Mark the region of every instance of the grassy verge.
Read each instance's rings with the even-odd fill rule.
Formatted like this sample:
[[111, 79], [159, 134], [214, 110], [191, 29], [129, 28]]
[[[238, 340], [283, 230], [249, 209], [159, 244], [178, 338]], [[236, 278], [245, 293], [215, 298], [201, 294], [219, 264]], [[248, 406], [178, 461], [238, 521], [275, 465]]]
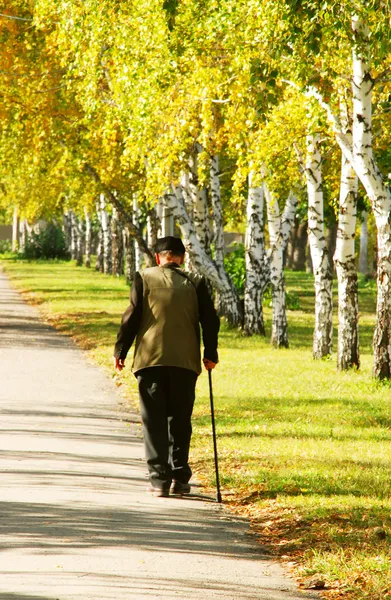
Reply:
[[[220, 363], [213, 376], [223, 492], [223, 498], [233, 509], [249, 516], [259, 540], [289, 564], [304, 587], [311, 578], [324, 581], [326, 589], [322, 591], [327, 597], [340, 598], [382, 600], [391, 598], [391, 555], [389, 544], [391, 533], [391, 455], [389, 451], [391, 436], [390, 386], [372, 381], [370, 347], [374, 321], [375, 293], [374, 284], [360, 281], [362, 366], [359, 372], [337, 373], [334, 360], [313, 361], [311, 355], [313, 316], [312, 277], [302, 273], [287, 273], [287, 289], [300, 298], [300, 310], [288, 312], [291, 349], [276, 351], [270, 347], [268, 341], [258, 337], [248, 338], [223, 326], [220, 338]], [[127, 304], [128, 290], [123, 280], [101, 275], [69, 263], [15, 261], [10, 257], [2, 259], [2, 265], [17, 288], [25, 290], [42, 309], [49, 320], [74, 338], [100, 364], [110, 369], [112, 349], [121, 315]], [[207, 379], [204, 375], [199, 378], [194, 424], [192, 459], [195, 469], [207, 486], [213, 487], [213, 453], [211, 438]], [[128, 372], [116, 378], [133, 402], [135, 397], [134, 379]], [[270, 309], [266, 306], [266, 323], [270, 332]]]

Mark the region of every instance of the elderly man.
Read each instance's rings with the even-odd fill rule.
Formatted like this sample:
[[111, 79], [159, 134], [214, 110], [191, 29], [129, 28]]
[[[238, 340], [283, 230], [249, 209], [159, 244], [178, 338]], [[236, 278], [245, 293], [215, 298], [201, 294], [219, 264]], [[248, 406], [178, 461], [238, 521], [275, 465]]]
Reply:
[[157, 496], [168, 497], [170, 489], [175, 494], [188, 494], [191, 488], [189, 482], [192, 473], [188, 461], [190, 442], [192, 430], [191, 419], [195, 395], [196, 380], [201, 371], [200, 330], [201, 325], [204, 350], [203, 362], [206, 369], [213, 369], [218, 361], [217, 346], [218, 341], [219, 321], [204, 279], [180, 269], [184, 261], [185, 247], [179, 238], [168, 236], [158, 240], [155, 249], [157, 266], [136, 273], [131, 292], [130, 305], [123, 316], [114, 351], [115, 368], [120, 371], [124, 368], [126, 356], [134, 340], [136, 340], [132, 370], [138, 381], [145, 450], [150, 482], [149, 491]]

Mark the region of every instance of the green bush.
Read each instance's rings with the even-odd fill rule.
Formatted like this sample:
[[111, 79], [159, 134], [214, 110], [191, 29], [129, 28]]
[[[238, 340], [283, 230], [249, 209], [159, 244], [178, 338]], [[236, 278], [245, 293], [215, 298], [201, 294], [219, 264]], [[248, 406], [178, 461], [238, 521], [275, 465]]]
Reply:
[[61, 228], [54, 223], [50, 223], [38, 233], [32, 232], [28, 237], [23, 254], [25, 258], [32, 259], [41, 259], [39, 258], [50, 259], [54, 258], [63, 259], [70, 258], [66, 248], [64, 234]]
[[9, 253], [12, 251], [12, 245], [11, 241], [7, 240], [0, 240], [0, 254], [4, 254]]
[[235, 249], [230, 253], [226, 255], [224, 261], [226, 270], [237, 290], [240, 296], [244, 296], [245, 279], [246, 275], [245, 258], [245, 248], [243, 244], [235, 244]]

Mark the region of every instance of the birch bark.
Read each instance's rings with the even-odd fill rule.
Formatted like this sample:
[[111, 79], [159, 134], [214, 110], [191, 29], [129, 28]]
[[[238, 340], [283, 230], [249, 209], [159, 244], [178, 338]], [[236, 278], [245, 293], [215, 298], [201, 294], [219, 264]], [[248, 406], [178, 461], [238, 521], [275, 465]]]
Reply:
[[148, 246], [152, 253], [154, 253], [156, 244], [158, 238], [158, 234], [159, 224], [155, 207], [152, 207], [149, 212], [147, 218], [147, 242]]
[[74, 214], [75, 225], [76, 239], [76, 262], [77, 266], [83, 266], [83, 251], [84, 247], [83, 242], [83, 225], [81, 220]]
[[77, 235], [74, 211], [69, 211], [70, 225], [70, 250], [71, 258], [72, 260], [76, 260], [77, 256]]
[[85, 266], [89, 269], [91, 266], [91, 252], [92, 234], [91, 217], [86, 206], [84, 209], [85, 221]]
[[270, 274], [265, 253], [264, 226], [263, 216], [264, 194], [263, 186], [254, 186], [253, 183], [254, 174], [251, 172], [249, 176], [249, 186], [247, 206], [247, 221], [245, 243], [245, 251], [246, 273], [244, 300], [244, 331], [246, 335], [259, 334], [265, 336], [265, 331], [262, 302], [264, 292], [269, 282]]
[[374, 336], [374, 375], [380, 379], [391, 377], [391, 204], [391, 195], [389, 190], [385, 185], [373, 155], [372, 144], [372, 96], [373, 80], [370, 73], [370, 41], [368, 28], [365, 23], [355, 16], [352, 21], [352, 27], [356, 40], [356, 45], [353, 51], [353, 146], [354, 168], [364, 185], [372, 205], [376, 221], [377, 231], [378, 256], [377, 267], [377, 318]]
[[[141, 269], [142, 261], [142, 252], [139, 244], [137, 240], [133, 238], [134, 240], [134, 258], [135, 270], [138, 271]], [[133, 223], [138, 230], [139, 228], [139, 208], [138, 201], [136, 196], [134, 196], [133, 201], [133, 210], [132, 217]]]
[[135, 245], [129, 229], [126, 225], [123, 230], [123, 236], [124, 258], [124, 270], [126, 281], [130, 286], [133, 281], [136, 269], [135, 268]]
[[112, 253], [112, 274], [118, 277], [122, 272], [122, 257], [123, 253], [122, 246], [122, 236], [118, 212], [115, 206], [112, 208], [111, 229]]
[[288, 239], [284, 227], [284, 234], [283, 229], [278, 202], [273, 198], [268, 186], [264, 183], [264, 189], [267, 209], [270, 246], [269, 252], [270, 268], [270, 280], [272, 288], [272, 330], [271, 341], [272, 345], [278, 348], [283, 347], [289, 347], [286, 311], [286, 301], [285, 284], [283, 268], [283, 244], [284, 236]]
[[[198, 163], [198, 154], [202, 151], [201, 147], [197, 145], [197, 147], [190, 159], [189, 164], [190, 169], [188, 176], [188, 182], [190, 199], [192, 208], [194, 225], [196, 233], [202, 247], [209, 256], [211, 253], [210, 247], [211, 241], [211, 233], [209, 219], [209, 213], [207, 199], [207, 192], [205, 188], [199, 188]], [[220, 186], [219, 180], [217, 185]]]
[[212, 214], [214, 254], [214, 262], [216, 266], [222, 282], [224, 282], [224, 291], [222, 291], [221, 286], [216, 288], [216, 307], [219, 314], [226, 316], [230, 323], [234, 325], [242, 325], [243, 321], [243, 313], [239, 298], [237, 293], [225, 270], [224, 261], [225, 249], [224, 239], [223, 216], [221, 198], [219, 163], [219, 159], [217, 155], [211, 157], [210, 170], [210, 183]]
[[307, 156], [305, 169], [308, 197], [308, 220], [309, 240], [315, 283], [315, 323], [313, 345], [313, 355], [316, 360], [331, 355], [332, 346], [332, 273], [325, 240], [324, 231], [323, 200], [321, 158], [319, 144], [319, 135], [307, 135]]
[[373, 375], [380, 379], [391, 377], [391, 216], [391, 194], [384, 182], [373, 154], [372, 137], [372, 90], [374, 81], [370, 71], [370, 58], [371, 46], [370, 33], [366, 24], [357, 16], [352, 17], [352, 27], [355, 43], [353, 50], [353, 120], [352, 137], [345, 134], [338, 119], [327, 102], [326, 103], [317, 89], [309, 88], [308, 95], [316, 98], [325, 110], [332, 124], [340, 148], [353, 167], [365, 189], [372, 206], [376, 221], [378, 254], [377, 259], [377, 284], [378, 294], [377, 298], [376, 325], [374, 335], [374, 362]]
[[352, 367], [359, 367], [360, 363], [359, 350], [358, 321], [358, 296], [357, 273], [355, 263], [355, 237], [357, 206], [357, 177], [346, 157], [342, 155], [340, 196], [339, 203], [339, 215], [336, 250], [334, 257], [338, 280], [338, 352], [337, 365], [339, 369], [346, 370]]
[[193, 225], [187, 214], [182, 198], [178, 198], [179, 189], [177, 188], [164, 196], [164, 205], [171, 210], [178, 224], [179, 224], [186, 248], [190, 255], [195, 268], [207, 279], [211, 281], [215, 289], [219, 291], [222, 300], [221, 305], [225, 310], [224, 314], [231, 326], [237, 326], [242, 324], [242, 318], [240, 300], [234, 287], [230, 281], [225, 271], [221, 272], [213, 260], [209, 257], [201, 246]]
[[364, 275], [368, 275], [368, 215], [367, 211], [363, 211], [362, 216], [362, 221], [360, 229], [360, 241], [359, 264], [359, 272]]
[[19, 214], [18, 209], [19, 208], [15, 207], [13, 213], [13, 217], [12, 238], [12, 252], [17, 252], [19, 248]]
[[102, 233], [103, 269], [103, 273], [107, 274], [111, 273], [112, 265], [111, 241], [110, 220], [108, 213], [106, 209], [106, 202], [105, 195], [102, 193], [100, 196], [100, 204], [99, 217], [101, 225]]

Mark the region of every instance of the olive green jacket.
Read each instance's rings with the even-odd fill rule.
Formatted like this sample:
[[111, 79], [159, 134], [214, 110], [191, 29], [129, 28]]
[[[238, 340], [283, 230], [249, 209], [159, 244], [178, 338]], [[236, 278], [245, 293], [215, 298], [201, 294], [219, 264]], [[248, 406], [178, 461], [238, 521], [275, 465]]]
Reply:
[[174, 263], [169, 263], [162, 266], [148, 268], [136, 274], [132, 289], [130, 306], [124, 314], [117, 338], [114, 355], [119, 358], [125, 358], [128, 350], [136, 337], [136, 341], [132, 371], [136, 372], [145, 368], [159, 366], [171, 366], [180, 367], [199, 373], [201, 372], [200, 333], [200, 324], [205, 349], [203, 357], [217, 363], [217, 340], [219, 328], [219, 321], [205, 283], [204, 279], [184, 271]]

